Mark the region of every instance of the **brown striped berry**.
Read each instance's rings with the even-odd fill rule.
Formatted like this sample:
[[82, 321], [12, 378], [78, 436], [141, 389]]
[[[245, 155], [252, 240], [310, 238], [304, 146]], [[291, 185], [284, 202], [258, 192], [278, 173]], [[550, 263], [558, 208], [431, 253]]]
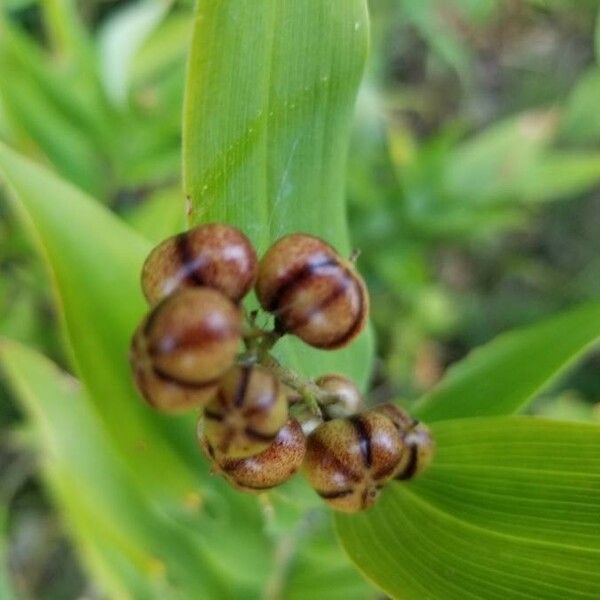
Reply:
[[319, 377], [315, 382], [323, 391], [337, 396], [337, 402], [328, 403], [322, 407], [323, 416], [327, 419], [342, 418], [357, 413], [361, 408], [363, 401], [362, 396], [359, 390], [353, 382], [345, 376], [338, 374], [330, 374]]
[[241, 314], [237, 306], [218, 291], [208, 288], [187, 288], [167, 297], [154, 308], [138, 328], [132, 340], [130, 359], [138, 389], [146, 401], [155, 408], [167, 411], [183, 410], [204, 404], [215, 394], [220, 377], [232, 366], [240, 342]]
[[307, 450], [304, 465], [304, 472], [311, 485], [320, 496], [334, 509], [345, 512], [355, 512], [369, 508], [375, 503], [383, 486], [399, 472], [408, 461], [409, 455], [403, 439], [395, 426], [387, 416], [373, 411], [342, 419], [336, 419], [325, 422], [309, 435], [307, 442]]
[[346, 345], [361, 332], [367, 320], [369, 300], [365, 285], [351, 262], [340, 257], [332, 247], [317, 237], [303, 234], [291, 234], [280, 239], [270, 248], [260, 263], [256, 286], [258, 298], [263, 308], [275, 315], [278, 328], [282, 331], [294, 334], [310, 345], [324, 349], [334, 349]]
[[201, 225], [166, 240], [153, 249], [144, 264], [142, 274], [142, 287], [147, 300], [153, 304], [180, 288], [205, 286], [218, 290], [235, 302], [239, 302], [253, 286], [257, 271], [257, 258], [254, 248], [246, 236], [240, 231], [230, 226], [222, 224]]
[[210, 445], [222, 455], [232, 458], [248, 457], [264, 450], [274, 441], [279, 431], [285, 424], [288, 418], [288, 405], [280, 383], [272, 374], [263, 367], [256, 366], [234, 366], [222, 378], [216, 395], [204, 409], [204, 434]]
[[396, 480], [406, 480], [414, 478], [425, 470], [431, 464], [435, 450], [435, 443], [428, 427], [412, 417], [404, 410], [395, 404], [391, 403], [386, 403], [374, 407], [372, 411], [387, 415], [394, 424], [403, 438], [409, 453], [409, 458], [405, 465], [395, 475]]
[[201, 424], [198, 433], [200, 444], [206, 454], [212, 460], [214, 470], [221, 475], [231, 484], [239, 490], [251, 493], [259, 493], [267, 491], [283, 483], [292, 477], [300, 469], [306, 450], [306, 439], [297, 420], [289, 419], [285, 425], [280, 429], [275, 439], [266, 450], [254, 456], [236, 459], [223, 456], [211, 445], [203, 434]]

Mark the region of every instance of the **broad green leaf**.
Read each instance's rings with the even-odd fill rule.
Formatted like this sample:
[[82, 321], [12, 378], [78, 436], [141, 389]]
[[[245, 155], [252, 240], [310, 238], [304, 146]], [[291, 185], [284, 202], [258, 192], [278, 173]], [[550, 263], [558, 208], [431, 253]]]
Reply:
[[562, 423], [521, 417], [451, 420], [432, 427], [439, 447], [433, 465], [421, 478], [409, 484], [392, 483], [384, 492], [380, 503], [364, 514], [336, 516], [337, 528], [346, 549], [361, 570], [391, 597], [404, 600], [429, 598], [486, 600], [525, 599], [533, 600], [596, 599], [600, 594], [600, 426]]
[[585, 352], [600, 340], [600, 303], [592, 303], [526, 328], [506, 333], [479, 349], [451, 369], [439, 385], [418, 403], [415, 411], [425, 422], [464, 417], [502, 415], [517, 412], [537, 393], [570, 366]]
[[[130, 455], [132, 464], [136, 464], [136, 472], [158, 496], [184, 498], [197, 487], [195, 480], [165, 441], [163, 431], [169, 424], [143, 406], [133, 388], [128, 362], [129, 339], [146, 308], [138, 285], [141, 265], [151, 246], [100, 205], [79, 191], [0, 144], [0, 176], [8, 184], [11, 198], [18, 213], [31, 232], [49, 266], [58, 301], [63, 313], [64, 326], [75, 364], [106, 425], [124, 454]], [[178, 425], [178, 437], [185, 439], [183, 431], [192, 439], [193, 425], [173, 421], [170, 426]]]
[[[184, 113], [183, 169], [185, 194], [188, 198], [190, 224], [208, 221], [228, 222], [245, 230], [262, 254], [275, 239], [291, 231], [316, 234], [334, 245], [343, 254], [350, 253], [344, 197], [345, 165], [353, 108], [366, 57], [368, 37], [368, 18], [365, 0], [267, 0], [258, 3], [253, 0], [207, 0], [198, 4], [189, 60]], [[285, 341], [279, 355], [289, 364], [312, 376], [327, 371], [344, 371], [364, 385], [370, 370], [371, 347], [368, 333], [348, 349], [334, 353], [321, 352]]]
[[[59, 504], [69, 530], [91, 572], [118, 598], [173, 597], [177, 589], [184, 589], [190, 597], [224, 597], [224, 584], [213, 564], [204, 545], [188, 533], [185, 521], [178, 523], [164, 517], [152, 507], [152, 499], [136, 485], [129, 466], [117, 455], [112, 441], [97, 416], [92, 403], [76, 380], [60, 371], [49, 361], [35, 352], [15, 343], [3, 341], [0, 346], [0, 360], [9, 381], [34, 427], [44, 475], [52, 493]], [[201, 519], [210, 521], [204, 514]]]

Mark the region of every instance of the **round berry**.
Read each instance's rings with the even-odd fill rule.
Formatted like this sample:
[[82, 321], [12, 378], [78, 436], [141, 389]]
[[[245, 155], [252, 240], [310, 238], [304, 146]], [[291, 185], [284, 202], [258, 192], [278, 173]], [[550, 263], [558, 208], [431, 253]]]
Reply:
[[334, 509], [345, 512], [355, 512], [369, 508], [375, 503], [384, 484], [395, 476], [408, 461], [409, 455], [403, 439], [390, 419], [385, 415], [370, 411], [362, 414], [343, 419], [336, 419], [325, 422], [309, 435], [307, 442], [307, 450], [304, 465], [304, 472], [311, 485], [320, 496]]
[[202, 432], [202, 426], [199, 427], [199, 438], [201, 446], [213, 463], [214, 470], [222, 476], [237, 489], [251, 493], [260, 493], [271, 489], [283, 483], [292, 477], [300, 469], [306, 450], [306, 439], [297, 420], [289, 419], [285, 425], [280, 429], [275, 439], [267, 449], [256, 455], [249, 457], [236, 459], [223, 456], [210, 444]]
[[409, 457], [395, 475], [396, 480], [406, 480], [411, 479], [422, 473], [431, 463], [435, 450], [435, 443], [429, 429], [417, 420], [412, 417], [404, 410], [395, 404], [391, 403], [385, 403], [375, 407], [370, 411], [385, 415], [394, 423], [408, 449]]
[[235, 302], [239, 302], [254, 285], [257, 271], [257, 258], [254, 248], [246, 236], [240, 231], [230, 226], [222, 224], [208, 224], [199, 226], [163, 241], [150, 254], [144, 264], [142, 274], [142, 287], [147, 300], [153, 304], [177, 290], [186, 287], [206, 286], [218, 290]]
[[132, 341], [130, 356], [130, 361], [135, 384], [139, 392], [149, 405], [161, 411], [174, 413], [181, 412], [196, 408], [206, 403], [216, 394], [218, 387], [218, 382], [199, 383], [199, 384], [175, 382], [169, 377], [164, 377], [162, 373], [155, 373], [151, 356], [148, 354], [142, 325], [136, 333]]
[[222, 378], [216, 395], [204, 409], [204, 434], [210, 445], [221, 454], [230, 458], [248, 457], [264, 450], [274, 441], [279, 431], [285, 424], [288, 418], [288, 406], [280, 383], [271, 373], [261, 366], [234, 366]]
[[316, 385], [326, 392], [333, 394], [337, 397], [337, 401], [323, 406], [322, 411], [326, 419], [342, 418], [359, 412], [363, 402], [362, 396], [359, 390], [353, 382], [345, 376], [337, 374], [330, 374], [319, 377], [316, 381]]
[[237, 306], [218, 291], [208, 288], [188, 288], [167, 297], [153, 309], [137, 330], [132, 340], [131, 361], [136, 383], [140, 392], [150, 405], [163, 410], [179, 410], [204, 403], [213, 396], [218, 386], [219, 379], [232, 365], [240, 343], [241, 314]]
[[369, 300], [365, 285], [351, 262], [340, 257], [332, 247], [317, 237], [301, 234], [292, 234], [282, 238], [271, 247], [260, 262], [256, 288], [258, 298], [263, 308], [275, 315], [278, 328], [282, 331], [294, 334], [310, 345], [324, 349], [334, 349], [346, 345], [361, 332], [367, 320]]

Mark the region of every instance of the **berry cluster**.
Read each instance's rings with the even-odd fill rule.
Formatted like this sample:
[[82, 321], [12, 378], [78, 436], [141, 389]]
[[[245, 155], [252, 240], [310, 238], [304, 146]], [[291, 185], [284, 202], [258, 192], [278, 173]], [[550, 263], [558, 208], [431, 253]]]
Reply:
[[[352, 262], [341, 257], [332, 247], [316, 237], [300, 234], [287, 235], [275, 243], [258, 263], [254, 248], [243, 233], [224, 224], [206, 224], [165, 240], [149, 254], [142, 271], [142, 288], [151, 308], [132, 338], [131, 363], [137, 388], [145, 400], [155, 408], [169, 413], [201, 408], [197, 434], [201, 448], [213, 464], [213, 469], [241, 491], [262, 492], [287, 481], [301, 467], [312, 486], [334, 509], [351, 512], [371, 507], [387, 480], [412, 478], [429, 464], [434, 446], [428, 430], [394, 405], [387, 404], [359, 413], [364, 401], [355, 385], [342, 375], [331, 374], [309, 382], [277, 363], [269, 351], [282, 335], [293, 334], [313, 347], [336, 350], [352, 341], [362, 330], [368, 317], [368, 293]], [[271, 331], [256, 326], [257, 311], [245, 316], [240, 303], [254, 286], [261, 307], [275, 318]]]

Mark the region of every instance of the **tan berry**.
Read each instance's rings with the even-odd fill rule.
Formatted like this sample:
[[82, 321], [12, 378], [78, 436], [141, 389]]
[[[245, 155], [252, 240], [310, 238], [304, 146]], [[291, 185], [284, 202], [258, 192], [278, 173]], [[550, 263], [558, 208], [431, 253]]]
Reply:
[[369, 300], [365, 285], [351, 262], [340, 257], [332, 247], [317, 237], [301, 234], [292, 234], [282, 238], [271, 247], [260, 262], [256, 288], [259, 300], [264, 309], [273, 313], [281, 330], [295, 335], [314, 347], [325, 349], [334, 349], [346, 345], [361, 332], [367, 320]]
[[253, 286], [257, 271], [257, 257], [252, 244], [242, 232], [230, 226], [222, 224], [207, 224], [198, 226], [188, 231], [167, 239], [157, 246], [146, 259], [142, 273], [142, 287], [147, 300], [153, 304], [180, 288], [206, 286], [220, 291], [235, 302], [239, 302]]
[[277, 379], [262, 366], [234, 366], [221, 378], [216, 396], [204, 409], [204, 433], [209, 443], [221, 454], [231, 458], [247, 457], [265, 450], [275, 439], [279, 431], [285, 424], [288, 418], [288, 405], [281, 385]]
[[337, 397], [337, 401], [324, 405], [322, 411], [326, 419], [341, 418], [357, 413], [361, 409], [363, 402], [362, 396], [359, 390], [353, 382], [348, 378], [339, 374], [328, 374], [317, 379], [315, 383], [324, 391], [333, 394]]
[[292, 477], [300, 469], [306, 450], [306, 439], [297, 420], [289, 419], [287, 423], [281, 428], [272, 444], [264, 451], [251, 457], [235, 459], [222, 456], [210, 444], [203, 434], [201, 424], [199, 428], [199, 440], [202, 448], [213, 463], [214, 470], [225, 478], [230, 483], [239, 490], [251, 493], [260, 493], [271, 489], [283, 483]]
[[368, 412], [343, 419], [336, 419], [325, 422], [309, 435], [307, 442], [307, 450], [303, 470], [308, 480], [317, 493], [334, 509], [345, 512], [355, 512], [369, 508], [375, 503], [383, 486], [401, 470], [408, 460], [409, 455], [402, 437], [395, 426], [387, 416], [374, 412]]
[[208, 288], [188, 288], [169, 296], [154, 308], [135, 333], [132, 342], [130, 359], [137, 387], [148, 403], [156, 408], [168, 411], [184, 410], [207, 402], [216, 392], [219, 379], [232, 365], [240, 343], [241, 314], [237, 306], [218, 291]]
[[388, 416], [394, 424], [403, 438], [409, 452], [409, 458], [394, 476], [399, 480], [406, 480], [411, 479], [419, 475], [431, 464], [435, 450], [435, 443], [428, 427], [412, 417], [403, 409], [392, 403], [386, 403], [373, 407], [372, 411]]

